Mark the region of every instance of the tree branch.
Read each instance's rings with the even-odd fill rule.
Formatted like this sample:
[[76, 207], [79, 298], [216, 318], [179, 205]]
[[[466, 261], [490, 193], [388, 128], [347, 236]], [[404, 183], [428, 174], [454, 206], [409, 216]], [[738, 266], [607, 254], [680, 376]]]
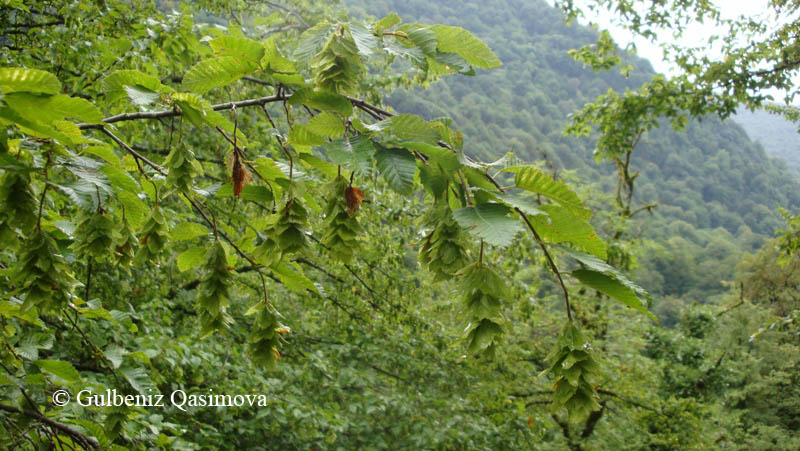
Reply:
[[24, 415], [37, 420], [53, 429], [63, 432], [85, 449], [100, 449], [98, 442], [94, 439], [85, 435], [66, 425], [50, 419], [38, 412], [20, 410], [15, 407], [3, 404], [0, 404], [0, 410], [15, 414]]

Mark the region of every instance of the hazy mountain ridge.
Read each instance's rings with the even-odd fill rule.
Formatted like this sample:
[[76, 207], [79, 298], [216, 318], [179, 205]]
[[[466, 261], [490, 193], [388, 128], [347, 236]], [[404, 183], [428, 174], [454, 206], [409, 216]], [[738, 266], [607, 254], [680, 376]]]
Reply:
[[773, 157], [779, 158], [786, 162], [789, 167], [800, 172], [800, 136], [797, 125], [779, 116], [761, 110], [753, 111], [741, 109], [732, 119], [743, 128], [752, 139], [762, 145], [767, 153]]

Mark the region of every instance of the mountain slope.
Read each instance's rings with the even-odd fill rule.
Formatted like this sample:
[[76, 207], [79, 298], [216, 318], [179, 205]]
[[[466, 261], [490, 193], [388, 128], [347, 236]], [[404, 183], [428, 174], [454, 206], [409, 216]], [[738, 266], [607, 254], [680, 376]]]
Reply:
[[800, 171], [800, 136], [796, 125], [781, 117], [760, 110], [752, 112], [742, 108], [732, 119], [741, 126], [753, 140], [761, 144], [769, 155], [784, 160], [790, 168]]
[[[636, 87], [654, 75], [650, 63], [637, 57], [630, 60], [635, 69], [629, 80], [616, 73], [594, 73], [569, 58], [566, 51], [595, 41], [597, 33], [583, 26], [566, 27], [558, 11], [539, 0], [498, 0], [487, 6], [486, 2], [446, 0], [436, 2], [387, 0], [368, 2], [348, 0], [352, 12], [380, 17], [395, 10], [406, 22], [443, 23], [465, 27], [483, 39], [501, 58], [504, 67], [472, 77], [456, 77], [440, 80], [426, 91], [396, 91], [388, 99], [395, 108], [431, 117], [450, 115], [464, 133], [467, 152], [487, 160], [495, 159], [510, 150], [527, 161], [547, 159], [558, 173], [576, 169], [582, 180], [598, 184], [608, 193], [616, 186], [611, 165], [598, 165], [592, 159], [593, 141], [562, 136], [569, 114], [610, 88]], [[741, 250], [753, 250], [782, 223], [775, 207], [800, 207], [800, 185], [796, 176], [783, 165], [770, 160], [737, 124], [711, 117], [690, 123], [686, 132], [674, 132], [668, 126], [646, 133], [636, 150], [633, 167], [642, 173], [637, 181], [636, 199], [641, 202], [659, 202], [653, 218], [647, 218], [646, 236], [658, 242], [659, 262], [647, 254], [641, 259], [643, 283], [658, 293], [676, 295], [693, 294], [698, 298], [723, 291], [722, 280], [732, 279], [733, 268]], [[697, 268], [709, 268], [702, 274], [697, 274]]]

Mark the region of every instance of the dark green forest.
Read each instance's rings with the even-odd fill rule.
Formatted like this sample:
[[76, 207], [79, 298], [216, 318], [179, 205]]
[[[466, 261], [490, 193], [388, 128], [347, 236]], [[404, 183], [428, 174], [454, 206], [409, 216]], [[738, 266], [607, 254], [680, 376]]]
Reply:
[[[493, 1], [139, 0], [0, 1], [0, 450], [114, 449], [395, 450], [574, 450], [800, 450], [800, 176], [783, 161], [771, 158], [730, 117], [735, 110], [765, 108], [796, 121], [798, 108], [765, 102], [764, 89], [797, 90], [800, 48], [790, 43], [800, 30], [796, 21], [739, 49], [736, 37], [759, 29], [759, 23], [743, 19], [732, 23], [724, 61], [697, 59], [690, 48], [676, 50], [677, 77], [656, 75], [648, 62], [619, 50], [605, 33], [574, 19], [581, 7], [602, 7], [628, 21], [629, 31], [654, 38], [679, 31], [682, 23], [716, 19], [714, 4], [700, 0], [653, 2], [635, 9], [628, 0]], [[775, 16], [797, 17], [800, 0], [769, 2]]]

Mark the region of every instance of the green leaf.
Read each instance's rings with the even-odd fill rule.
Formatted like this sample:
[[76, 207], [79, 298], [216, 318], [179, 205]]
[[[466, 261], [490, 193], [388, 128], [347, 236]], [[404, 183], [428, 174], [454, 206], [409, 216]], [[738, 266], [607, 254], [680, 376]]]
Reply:
[[457, 153], [449, 149], [435, 145], [421, 142], [403, 142], [398, 144], [405, 148], [413, 151], [417, 151], [428, 157], [430, 162], [439, 164], [445, 171], [450, 172], [457, 170], [461, 165]]
[[402, 23], [402, 19], [394, 12], [393, 12], [378, 21], [374, 25], [374, 29], [376, 34], [380, 36], [384, 31]]
[[438, 49], [443, 52], [448, 52], [455, 53], [464, 58], [468, 63], [480, 68], [487, 69], [492, 69], [502, 66], [501, 62], [491, 49], [482, 41], [476, 37], [470, 32], [460, 27], [440, 25], [434, 25], [432, 28], [436, 36], [438, 43]]
[[259, 64], [264, 56], [265, 50], [263, 45], [253, 40], [243, 37], [222, 36], [208, 41], [215, 54], [221, 56], [229, 56], [247, 60], [253, 63]]
[[500, 247], [505, 247], [511, 244], [515, 236], [521, 229], [521, 223], [515, 218], [507, 216], [511, 211], [508, 207], [502, 204], [490, 202], [469, 207], [460, 208], [453, 213], [454, 217], [461, 227], [476, 235], [488, 243]]
[[407, 114], [401, 114], [390, 118], [391, 128], [391, 133], [402, 140], [414, 141], [418, 141], [430, 144], [435, 144], [439, 141], [440, 136], [436, 128], [417, 115]]
[[55, 376], [68, 382], [78, 382], [80, 379], [80, 375], [71, 363], [58, 360], [37, 360], [35, 363], [42, 371]]
[[200, 236], [207, 236], [209, 232], [207, 228], [198, 223], [192, 222], [185, 222], [176, 226], [171, 230], [169, 235], [171, 240], [180, 241], [190, 240]]
[[582, 219], [587, 219], [591, 216], [591, 212], [585, 208], [575, 192], [568, 187], [563, 182], [554, 180], [552, 176], [532, 166], [516, 166], [504, 170], [504, 172], [509, 172], [516, 173], [515, 183], [518, 188], [534, 193], [542, 195], [557, 202], [569, 210], [573, 214]]
[[138, 182], [129, 174], [114, 166], [106, 164], [101, 167], [101, 172], [106, 175], [106, 176], [113, 186], [122, 190], [134, 193], [138, 193], [141, 188]]
[[172, 88], [163, 85], [157, 77], [134, 70], [120, 70], [112, 73], [103, 79], [102, 85], [108, 102], [111, 103], [130, 95], [126, 87], [132, 87], [140, 90], [144, 92], [163, 93], [172, 92]]
[[352, 115], [352, 105], [348, 99], [341, 95], [335, 93], [324, 91], [315, 91], [309, 88], [305, 88], [297, 91], [289, 98], [289, 104], [293, 105], [300, 104], [322, 111], [330, 111], [337, 112], [346, 117]]
[[123, 207], [125, 216], [129, 223], [135, 228], [141, 227], [144, 223], [147, 217], [149, 209], [145, 203], [134, 192], [126, 191], [116, 192], [117, 198]]
[[364, 58], [368, 58], [374, 55], [378, 46], [378, 40], [369, 30], [362, 25], [357, 23], [351, 23], [349, 26], [351, 35], [358, 49], [359, 54]]
[[[261, 65], [266, 69], [270, 69], [276, 72], [285, 73], [295, 73], [297, 69], [294, 62], [284, 57], [277, 48], [274, 36], [263, 42], [264, 50], [264, 55], [261, 61]], [[303, 80], [301, 76], [299, 80]]]
[[570, 211], [558, 205], [550, 205], [538, 206], [547, 216], [537, 215], [528, 217], [531, 223], [544, 240], [551, 243], [557, 243], [570, 242], [580, 249], [589, 253], [601, 259], [607, 259], [607, 245], [597, 234], [591, 224], [577, 217], [572, 215]]
[[493, 192], [491, 194], [497, 198], [502, 202], [512, 207], [518, 208], [528, 215], [537, 215], [548, 216], [547, 212], [543, 210], [541, 205], [536, 204], [533, 199], [506, 192], [497, 193]]
[[587, 254], [571, 249], [560, 246], [555, 246], [560, 250], [576, 260], [587, 268], [594, 271], [603, 273], [612, 277], [635, 292], [639, 296], [645, 298], [650, 304], [650, 295], [642, 288], [630, 280], [621, 272], [607, 263], [592, 255]]
[[197, 266], [204, 261], [204, 259], [206, 248], [198, 246], [195, 246], [183, 252], [178, 256], [176, 261], [179, 272], [184, 272]]
[[390, 148], [381, 148], [375, 154], [376, 166], [379, 172], [391, 189], [396, 191], [401, 194], [409, 194], [413, 190], [414, 184], [414, 176], [417, 169], [416, 163], [414, 158], [406, 149]]
[[121, 167], [121, 162], [120, 158], [116, 155], [110, 146], [106, 145], [102, 145], [100, 146], [91, 146], [84, 149], [83, 152], [85, 154], [90, 154], [101, 158], [113, 166], [118, 168]]
[[320, 23], [305, 31], [301, 36], [293, 56], [301, 63], [308, 63], [316, 54], [320, 52], [334, 30], [334, 25], [329, 23]]
[[313, 133], [320, 136], [332, 138], [337, 138], [342, 136], [345, 131], [345, 127], [343, 121], [333, 113], [327, 112], [322, 112], [311, 119], [306, 126]]
[[295, 263], [279, 263], [270, 267], [284, 286], [290, 290], [304, 295], [307, 289], [317, 294], [319, 294], [318, 290], [311, 280], [306, 277], [300, 267]]
[[635, 291], [616, 279], [601, 272], [585, 269], [581, 269], [572, 272], [571, 274], [582, 283], [612, 298], [633, 309], [645, 314], [657, 322], [657, 318], [650, 312], [647, 309], [637, 295]]
[[45, 71], [35, 69], [17, 68], [0, 68], [0, 90], [4, 95], [16, 92], [43, 93], [44, 94], [58, 94], [61, 90], [61, 85], [57, 77]]
[[375, 151], [372, 140], [364, 136], [357, 136], [346, 139], [340, 139], [334, 140], [323, 147], [318, 148], [323, 151], [330, 161], [347, 169], [361, 176], [368, 176], [372, 173], [373, 155]]
[[151, 104], [158, 100], [160, 94], [138, 86], [125, 86], [124, 89], [129, 99], [133, 105], [140, 106], [146, 106]]
[[201, 61], [192, 67], [183, 77], [182, 85], [185, 89], [199, 94], [203, 94], [212, 89], [230, 84], [235, 81], [244, 76], [249, 75], [258, 69], [258, 64], [230, 56], [222, 56]]
[[87, 100], [79, 98], [74, 98], [64, 95], [45, 96], [20, 92], [5, 95], [4, 99], [7, 105], [22, 115], [34, 121], [49, 123], [67, 118], [72, 118], [89, 123], [100, 123], [104, 115], [100, 110]]

